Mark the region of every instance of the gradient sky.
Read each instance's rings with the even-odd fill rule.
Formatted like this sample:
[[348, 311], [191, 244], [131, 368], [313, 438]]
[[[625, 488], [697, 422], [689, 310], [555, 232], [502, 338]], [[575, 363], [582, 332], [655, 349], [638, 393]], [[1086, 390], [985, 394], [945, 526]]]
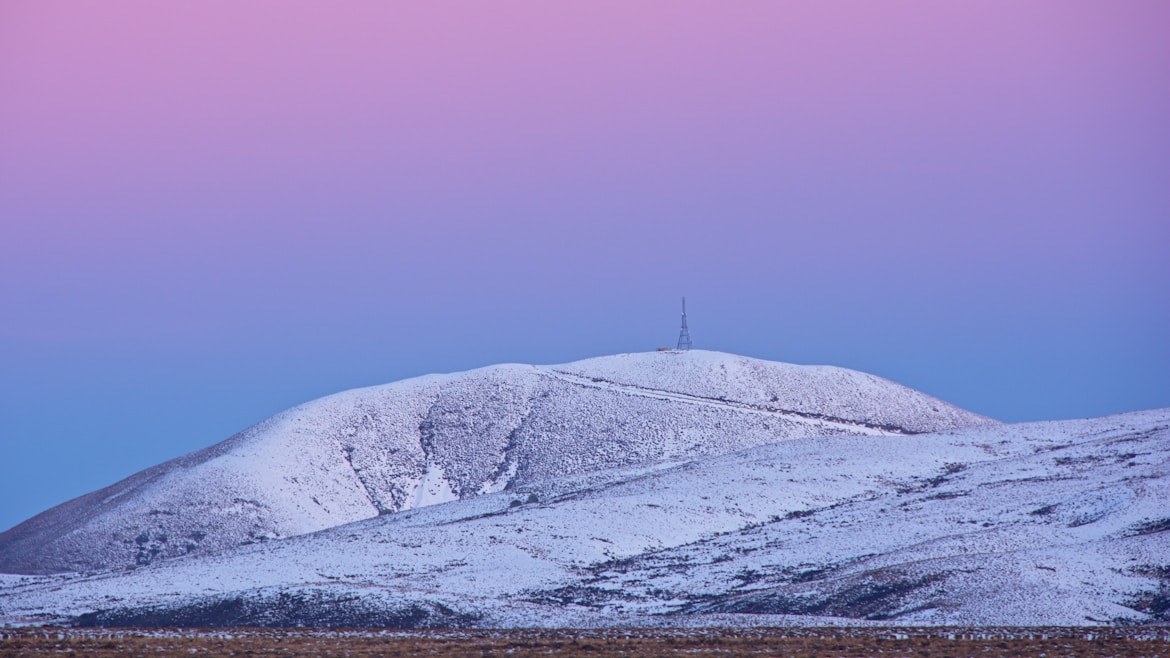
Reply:
[[679, 297], [686, 294], [695, 346], [797, 363], [828, 363], [872, 372], [1006, 421], [1083, 417], [1170, 405], [1170, 7], [1164, 0], [921, 2], [299, 2], [7, 1], [0, 8], [0, 528], [164, 460], [214, 443], [282, 409], [337, 390], [501, 362], [551, 363], [674, 343]]

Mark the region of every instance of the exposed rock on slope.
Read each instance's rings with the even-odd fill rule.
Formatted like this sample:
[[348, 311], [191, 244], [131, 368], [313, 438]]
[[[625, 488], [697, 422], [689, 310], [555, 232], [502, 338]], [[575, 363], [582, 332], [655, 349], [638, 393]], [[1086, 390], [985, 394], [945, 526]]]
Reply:
[[148, 564], [158, 559], [205, 552], [303, 534], [383, 514], [494, 492], [553, 477], [662, 460], [716, 455], [771, 442], [808, 436], [909, 434], [995, 422], [881, 378], [840, 368], [776, 363], [712, 352], [620, 354], [558, 366], [501, 365], [452, 375], [430, 376], [337, 394], [290, 409], [212, 447], [145, 470], [114, 485], [60, 505], [0, 535], [0, 573], [49, 573]]

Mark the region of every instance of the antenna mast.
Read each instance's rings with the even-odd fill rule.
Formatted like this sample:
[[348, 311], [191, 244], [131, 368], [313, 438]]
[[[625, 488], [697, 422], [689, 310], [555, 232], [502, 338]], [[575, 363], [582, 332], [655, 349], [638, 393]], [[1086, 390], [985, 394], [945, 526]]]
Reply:
[[677, 346], [677, 350], [683, 351], [690, 350], [692, 346], [692, 342], [687, 325], [686, 311], [685, 306], [685, 296], [682, 299], [682, 313], [681, 328]]

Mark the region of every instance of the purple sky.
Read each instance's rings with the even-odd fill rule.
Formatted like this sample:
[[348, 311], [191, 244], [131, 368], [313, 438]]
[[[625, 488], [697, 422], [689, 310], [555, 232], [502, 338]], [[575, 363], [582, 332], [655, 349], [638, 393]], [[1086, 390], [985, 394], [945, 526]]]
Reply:
[[1002, 420], [1066, 418], [1170, 405], [1170, 5], [1153, 1], [823, 2], [193, 2], [7, 2], [0, 6], [0, 513], [0, 528], [167, 458], [213, 443], [281, 409], [336, 390], [504, 361], [553, 362], [674, 343], [679, 297], [687, 294], [695, 346], [799, 363], [827, 363], [868, 370]]

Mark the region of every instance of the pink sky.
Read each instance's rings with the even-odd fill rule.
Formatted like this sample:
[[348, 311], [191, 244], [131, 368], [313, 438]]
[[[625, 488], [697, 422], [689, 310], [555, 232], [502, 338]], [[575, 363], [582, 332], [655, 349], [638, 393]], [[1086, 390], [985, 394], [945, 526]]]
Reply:
[[[6, 2], [0, 8], [0, 356], [6, 360], [0, 440], [68, 448], [120, 441], [144, 460], [207, 445], [276, 410], [338, 388], [501, 361], [557, 361], [671, 342], [678, 296], [689, 296], [697, 345], [780, 360], [833, 363], [883, 374], [982, 413], [1009, 419], [1067, 417], [1170, 404], [1170, 29], [1170, 2], [1005, 0], [985, 2], [189, 2]], [[151, 399], [150, 424], [131, 419]]]

